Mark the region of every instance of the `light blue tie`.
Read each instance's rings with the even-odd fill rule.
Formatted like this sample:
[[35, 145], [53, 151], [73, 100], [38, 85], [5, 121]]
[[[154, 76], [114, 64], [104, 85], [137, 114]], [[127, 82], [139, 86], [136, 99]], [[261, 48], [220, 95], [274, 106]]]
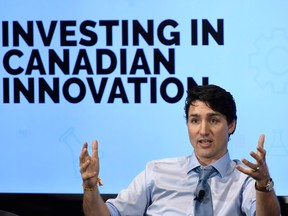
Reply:
[[213, 207], [211, 194], [210, 187], [207, 181], [210, 177], [217, 175], [217, 171], [214, 167], [210, 166], [206, 166], [208, 167], [197, 167], [195, 171], [200, 173], [198, 184], [196, 188], [195, 195], [195, 216], [213, 216]]

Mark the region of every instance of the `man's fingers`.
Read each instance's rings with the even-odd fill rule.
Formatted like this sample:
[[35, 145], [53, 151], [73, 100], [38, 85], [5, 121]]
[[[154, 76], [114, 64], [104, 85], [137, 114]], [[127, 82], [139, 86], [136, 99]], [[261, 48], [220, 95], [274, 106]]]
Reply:
[[89, 160], [85, 161], [84, 163], [80, 164], [80, 173], [84, 173], [87, 169], [91, 161]]
[[88, 144], [86, 141], [83, 145], [79, 158], [79, 160], [80, 164], [85, 162], [87, 160], [87, 156], [89, 156], [87, 148], [88, 148]]
[[264, 147], [265, 135], [263, 134], [261, 134], [258, 140], [258, 145], [257, 149], [264, 149]]
[[262, 159], [262, 156], [259, 155], [259, 153], [251, 152], [250, 151], [250, 155], [257, 161], [258, 164]]
[[99, 173], [99, 167], [98, 148], [98, 142], [95, 140], [93, 140], [92, 143], [92, 155], [91, 157], [88, 151], [88, 144], [86, 141], [83, 145], [82, 151], [81, 151], [79, 159], [80, 159], [80, 171], [82, 178], [83, 181], [88, 180], [89, 182], [91, 178], [92, 181], [97, 181], [93, 179], [95, 178], [93, 177], [97, 177]]
[[256, 163], [252, 163], [249, 161], [245, 159], [242, 159], [242, 162], [248, 167], [243, 167], [239, 165], [236, 166], [237, 169], [242, 172], [248, 175], [249, 175], [256, 180], [260, 181], [265, 180], [268, 178], [269, 178], [269, 174], [265, 159], [266, 154], [266, 150], [264, 149], [264, 145], [265, 137], [263, 133], [259, 138], [258, 140], [257, 153], [253, 152], [250, 152], [250, 154], [256, 161]]
[[240, 171], [248, 175], [249, 174], [250, 174], [248, 169], [246, 169], [239, 165], [237, 165], [236, 168]]
[[98, 157], [98, 141], [97, 140], [93, 140], [92, 143], [92, 156], [93, 158]]
[[246, 159], [242, 159], [242, 162], [246, 165], [253, 170], [255, 170], [256, 169], [258, 165], [253, 163], [252, 163]]
[[86, 173], [82, 173], [82, 177], [83, 181], [84, 181], [91, 178], [96, 176], [96, 172], [84, 172]]
[[266, 154], [266, 150], [264, 148], [265, 135], [264, 134], [260, 135], [260, 136], [258, 140], [257, 153], [258, 157], [256, 159], [255, 156], [253, 156], [258, 162], [259, 163], [263, 161], [264, 159], [265, 161]]

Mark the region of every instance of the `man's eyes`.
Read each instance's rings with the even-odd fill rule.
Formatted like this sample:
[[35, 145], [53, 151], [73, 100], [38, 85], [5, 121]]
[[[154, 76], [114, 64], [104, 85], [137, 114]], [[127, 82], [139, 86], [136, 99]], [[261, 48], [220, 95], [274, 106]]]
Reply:
[[194, 124], [200, 123], [199, 122], [199, 120], [194, 118], [193, 118], [189, 121]]
[[[220, 120], [216, 118], [213, 118], [209, 120], [209, 123], [214, 124], [216, 124], [220, 122]], [[193, 124], [197, 124], [200, 123], [200, 120], [196, 118], [193, 118], [189, 121]]]
[[220, 120], [215, 118], [213, 118], [209, 121], [213, 124], [217, 124], [216, 123], [220, 122]]

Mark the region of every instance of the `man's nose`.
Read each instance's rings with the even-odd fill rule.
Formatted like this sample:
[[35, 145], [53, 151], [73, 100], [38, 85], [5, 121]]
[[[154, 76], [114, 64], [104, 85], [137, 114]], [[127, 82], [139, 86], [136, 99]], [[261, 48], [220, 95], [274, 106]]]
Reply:
[[209, 134], [210, 128], [208, 123], [206, 122], [201, 122], [200, 127], [200, 133], [202, 136], [207, 135]]

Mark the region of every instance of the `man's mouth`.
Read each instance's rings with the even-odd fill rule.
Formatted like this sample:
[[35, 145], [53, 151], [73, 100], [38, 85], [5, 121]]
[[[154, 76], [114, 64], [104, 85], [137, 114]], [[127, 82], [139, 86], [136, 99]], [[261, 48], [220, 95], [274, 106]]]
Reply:
[[202, 145], [200, 146], [205, 146], [203, 147], [207, 146], [210, 146], [213, 141], [210, 139], [201, 139], [197, 141]]

